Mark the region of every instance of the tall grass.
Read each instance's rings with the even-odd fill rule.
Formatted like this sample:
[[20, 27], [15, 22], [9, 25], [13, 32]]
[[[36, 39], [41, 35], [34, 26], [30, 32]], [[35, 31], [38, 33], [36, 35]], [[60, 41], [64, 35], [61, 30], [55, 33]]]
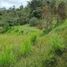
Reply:
[[[0, 67], [10, 67], [10, 66], [13, 66], [15, 62], [15, 63], [21, 59], [21, 57], [25, 57], [30, 54], [29, 53], [31, 52], [32, 47], [35, 41], [34, 40], [36, 40], [37, 37], [40, 36], [41, 33], [38, 33], [42, 31], [39, 31], [33, 28], [31, 30], [28, 27], [29, 31], [27, 30], [27, 28], [23, 29], [20, 30], [19, 27], [17, 29], [16, 28], [12, 30], [13, 32], [9, 32], [9, 33], [8, 32], [4, 34], [0, 34]], [[23, 30], [24, 33], [22, 34], [22, 32], [21, 32]], [[18, 30], [18, 31], [15, 31], [15, 30]], [[18, 29], [19, 29], [19, 30]], [[16, 33], [15, 33], [16, 32]], [[26, 34], [25, 34], [26, 33]]]

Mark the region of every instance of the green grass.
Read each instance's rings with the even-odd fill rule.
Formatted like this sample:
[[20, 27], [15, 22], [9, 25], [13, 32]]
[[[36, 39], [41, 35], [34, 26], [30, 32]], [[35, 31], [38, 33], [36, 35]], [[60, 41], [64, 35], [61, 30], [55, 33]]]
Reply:
[[[34, 28], [32, 28], [25, 26], [21, 27], [23, 26], [16, 26], [18, 27], [14, 27], [12, 31], [8, 31], [8, 32], [4, 34], [0, 34], [0, 51], [1, 49], [0, 54], [0, 66], [3, 67], [8, 67], [6, 66], [10, 67], [9, 66], [14, 64], [15, 62], [16, 64], [16, 61], [20, 60], [23, 55], [24, 57], [28, 55], [31, 51], [31, 49], [35, 39], [36, 38], [41, 35], [41, 31]], [[23, 34], [22, 32], [23, 30]]]
[[33, 46], [31, 55], [30, 55], [25, 58], [21, 57], [23, 58], [13, 66], [16, 67], [67, 67], [67, 61], [66, 63], [67, 57], [67, 46], [66, 48], [67, 42], [67, 21], [66, 21], [61, 25], [60, 25], [54, 29], [48, 34], [44, 36], [39, 37], [36, 43], [37, 44]]
[[34, 28], [36, 27], [31, 27], [28, 25], [21, 26], [17, 26], [13, 27], [4, 34], [0, 34], [0, 67], [67, 67], [67, 62], [66, 64], [67, 58], [67, 21], [66, 21], [61, 25], [60, 25], [54, 29], [48, 34], [47, 35], [43, 35], [43, 32], [41, 30]]

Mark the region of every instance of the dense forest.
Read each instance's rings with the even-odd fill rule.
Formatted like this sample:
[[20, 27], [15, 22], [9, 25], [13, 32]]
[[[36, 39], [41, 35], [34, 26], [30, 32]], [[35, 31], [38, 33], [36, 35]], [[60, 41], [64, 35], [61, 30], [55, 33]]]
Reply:
[[67, 67], [67, 0], [31, 0], [31, 2], [30, 0], [25, 8], [22, 4], [19, 8], [14, 7], [16, 6], [11, 7], [8, 9], [7, 10], [4, 6], [4, 8], [0, 8], [0, 67]]
[[[67, 8], [66, 10], [67, 6], [67, 1], [65, 0], [63, 1], [59, 0], [55, 1], [57, 0], [32, 0], [32, 1], [28, 3], [28, 5], [24, 8], [22, 4], [19, 8], [15, 8], [15, 6], [12, 7], [8, 9], [4, 8], [1, 8], [0, 11], [0, 26], [3, 27], [7, 27], [4, 29], [9, 30], [6, 28], [13, 26], [19, 25], [30, 24], [32, 26], [34, 26], [40, 29], [43, 29], [50, 30], [60, 24], [64, 22], [62, 21], [65, 20], [67, 16], [66, 17], [67, 13]], [[2, 27], [0, 32], [4, 32], [6, 30], [3, 30]]]

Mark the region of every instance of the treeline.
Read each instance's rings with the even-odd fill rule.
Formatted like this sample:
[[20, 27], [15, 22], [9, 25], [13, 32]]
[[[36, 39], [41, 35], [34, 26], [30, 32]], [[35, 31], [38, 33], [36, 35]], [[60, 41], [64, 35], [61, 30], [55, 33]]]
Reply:
[[27, 3], [29, 4], [24, 8], [22, 4], [19, 8], [15, 8], [15, 6], [12, 7], [7, 10], [8, 9], [4, 8], [0, 9], [0, 32], [4, 32], [5, 31], [9, 29], [7, 28], [10, 28], [12, 26], [19, 25], [30, 24], [31, 26], [35, 26], [40, 29], [45, 29], [43, 30], [49, 31], [53, 28], [55, 27], [64, 21], [67, 17], [67, 7], [66, 3], [67, 5], [67, 0], [33, 0]]

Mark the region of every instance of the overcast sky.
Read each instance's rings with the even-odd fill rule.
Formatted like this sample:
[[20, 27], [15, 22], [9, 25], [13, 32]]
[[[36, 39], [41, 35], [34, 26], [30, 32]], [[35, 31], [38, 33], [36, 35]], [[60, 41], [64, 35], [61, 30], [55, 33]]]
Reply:
[[13, 6], [14, 5], [17, 7], [19, 7], [22, 3], [25, 7], [27, 5], [27, 1], [31, 1], [29, 0], [0, 0], [0, 8], [4, 7], [8, 8]]

